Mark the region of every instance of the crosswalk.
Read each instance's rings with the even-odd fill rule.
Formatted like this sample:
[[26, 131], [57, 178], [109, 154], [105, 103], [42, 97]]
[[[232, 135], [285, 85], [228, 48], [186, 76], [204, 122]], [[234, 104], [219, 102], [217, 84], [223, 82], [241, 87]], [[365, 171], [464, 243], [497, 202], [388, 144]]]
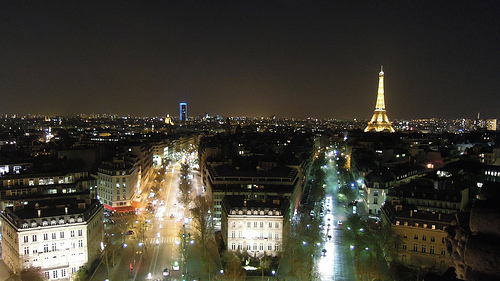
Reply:
[[176, 244], [176, 241], [180, 240], [178, 239], [180, 238], [172, 237], [159, 237], [157, 238], [146, 238], [145, 241], [148, 244], [166, 244], [164, 243], [171, 244]]
[[174, 219], [179, 219], [183, 217], [183, 212], [178, 212], [168, 213], [159, 210], [153, 215], [158, 218], [170, 219], [170, 217], [173, 213], [174, 218], [171, 218]]

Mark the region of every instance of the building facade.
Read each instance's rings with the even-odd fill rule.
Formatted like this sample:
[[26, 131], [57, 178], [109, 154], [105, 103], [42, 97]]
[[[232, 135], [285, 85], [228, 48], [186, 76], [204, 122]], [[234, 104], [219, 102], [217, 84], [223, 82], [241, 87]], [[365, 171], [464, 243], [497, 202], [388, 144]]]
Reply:
[[235, 195], [244, 195], [248, 198], [260, 200], [267, 200], [268, 197], [277, 196], [281, 196], [291, 202], [288, 212], [290, 215], [294, 212], [302, 191], [303, 183], [299, 176], [299, 172], [296, 169], [284, 166], [274, 168], [268, 172], [264, 171], [256, 172], [240, 172], [232, 167], [226, 165], [208, 166], [207, 180], [203, 182], [207, 192], [213, 199], [214, 218], [217, 228], [221, 226], [222, 202], [226, 196]]
[[77, 172], [64, 172], [37, 174], [28, 173], [12, 174], [6, 174], [0, 177], [0, 206], [2, 210], [9, 206], [25, 203], [36, 199], [45, 198], [51, 198], [81, 195], [81, 197], [90, 196], [93, 191], [95, 191], [96, 183], [95, 179], [87, 172], [83, 171]]
[[112, 209], [119, 207], [123, 207], [130, 206], [138, 193], [139, 184], [138, 171], [138, 159], [133, 157], [115, 157], [113, 161], [103, 162], [99, 168], [97, 174], [97, 197], [107, 208]]
[[418, 267], [423, 267], [442, 272], [449, 268], [452, 264], [451, 256], [447, 249], [446, 240], [448, 234], [444, 229], [451, 225], [454, 215], [443, 213], [422, 211], [417, 209], [410, 205], [394, 205], [387, 203], [382, 207], [381, 218], [383, 223], [390, 225], [392, 229], [399, 238], [394, 248], [398, 260], [404, 263]]
[[180, 117], [179, 117], [181, 122], [186, 122], [187, 120], [187, 103], [183, 102], [181, 103], [180, 104]]
[[412, 180], [424, 175], [425, 169], [417, 165], [407, 164], [400, 164], [391, 169], [387, 169], [380, 171], [373, 171], [367, 174], [364, 179], [363, 190], [364, 188], [364, 198], [363, 198], [367, 212], [371, 214], [380, 214], [380, 209], [386, 200], [390, 189], [396, 186], [409, 183]]
[[31, 202], [26, 205], [18, 205], [6, 208], [1, 215], [2, 249], [2, 257], [8, 267], [15, 273], [25, 268], [40, 267], [46, 279], [53, 280], [69, 280], [70, 276], [81, 268], [93, 262], [100, 254], [100, 244], [103, 238], [103, 207], [98, 200], [93, 199], [79, 200], [75, 199], [43, 200], [36, 202]]
[[288, 221], [288, 208], [289, 203], [287, 199], [276, 197], [270, 197], [266, 200], [248, 200], [243, 196], [226, 196], [223, 201], [221, 231], [224, 243], [229, 251], [245, 252], [252, 257], [259, 258], [265, 255], [270, 256], [277, 256], [282, 250], [284, 224]]

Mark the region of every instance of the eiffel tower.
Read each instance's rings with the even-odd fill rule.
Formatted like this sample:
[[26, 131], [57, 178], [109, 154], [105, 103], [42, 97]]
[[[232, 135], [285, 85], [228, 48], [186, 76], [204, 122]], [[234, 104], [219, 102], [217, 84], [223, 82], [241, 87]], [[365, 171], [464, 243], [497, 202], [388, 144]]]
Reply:
[[384, 77], [383, 66], [381, 66], [381, 70], [379, 73], [379, 79], [378, 94], [377, 98], [376, 107], [373, 116], [364, 131], [367, 132], [393, 132], [395, 131], [387, 116], [385, 108], [384, 93]]

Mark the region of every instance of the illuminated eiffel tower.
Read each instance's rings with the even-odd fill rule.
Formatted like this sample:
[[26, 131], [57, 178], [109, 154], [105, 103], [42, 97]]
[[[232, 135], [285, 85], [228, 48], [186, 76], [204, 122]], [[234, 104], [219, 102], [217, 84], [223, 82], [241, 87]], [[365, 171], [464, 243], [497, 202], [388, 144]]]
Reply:
[[379, 80], [378, 93], [375, 111], [373, 116], [365, 129], [365, 132], [369, 132], [373, 131], [378, 132], [393, 132], [395, 131], [387, 116], [385, 108], [384, 93], [384, 77], [383, 66], [381, 66], [381, 70], [379, 73]]

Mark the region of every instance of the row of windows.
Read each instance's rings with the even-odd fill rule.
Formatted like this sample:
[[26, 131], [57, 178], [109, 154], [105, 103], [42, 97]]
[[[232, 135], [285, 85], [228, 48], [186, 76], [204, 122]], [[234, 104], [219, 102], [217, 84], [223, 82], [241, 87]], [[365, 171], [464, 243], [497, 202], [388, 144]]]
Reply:
[[[420, 227], [421, 226], [423, 228], [428, 228], [428, 224], [425, 223], [421, 225], [417, 222], [413, 225], [416, 227]], [[408, 226], [410, 224], [406, 221], [404, 222], [403, 223], [404, 226]], [[431, 229], [436, 229], [436, 225], [432, 224], [431, 227]], [[400, 221], [396, 221], [396, 225], [401, 225], [401, 222]]]
[[[255, 243], [251, 244], [249, 242], [246, 246], [246, 250], [249, 251], [264, 251], [264, 243], [258, 243], [260, 244]], [[236, 248], [236, 243], [232, 243], [231, 246], [231, 250], [235, 251], [238, 250], [240, 251], [243, 250], [243, 243], [238, 243], [237, 247]], [[273, 247], [273, 244], [271, 243], [267, 243], [267, 249], [268, 251], [272, 251]], [[274, 245], [274, 251], [280, 251], [280, 244], [276, 243]]]
[[[50, 225], [65, 224], [66, 222], [64, 219], [65, 218], [60, 218], [58, 221], [54, 218], [52, 218], [50, 222]], [[36, 221], [32, 221], [31, 224], [28, 224], [28, 222], [24, 222], [22, 225], [23, 230], [24, 229], [26, 229], [29, 227], [35, 227], [39, 226], [37, 222]], [[67, 222], [70, 223], [75, 223], [75, 221], [79, 223], [83, 221], [83, 218], [81, 217], [76, 218], [76, 221], [74, 217], [71, 217]], [[49, 221], [43, 218], [41, 226], [47, 226], [49, 225]]]
[[[243, 231], [238, 231], [238, 238], [252, 238], [250, 237], [243, 237]], [[279, 232], [275, 232], [274, 235], [275, 239], [280, 239], [280, 234]], [[272, 232], [268, 232], [268, 236], [267, 237], [268, 239], [272, 239], [273, 235], [273, 233]], [[236, 231], [232, 231], [231, 234], [231, 238], [236, 238]], [[259, 238], [264, 238], [264, 232], [260, 232]]]
[[[38, 178], [38, 185], [47, 185], [56, 183], [62, 184], [66, 183], [70, 183], [74, 181], [74, 177], [72, 176], [66, 176], [63, 178], [64, 177], [48, 178]], [[14, 179], [1, 181], [1, 186], [22, 186], [26, 185], [27, 182], [29, 186], [35, 186], [35, 180], [37, 179], [29, 178], [31, 179], [22, 178], [20, 179]]]
[[[52, 232], [50, 236], [52, 240], [57, 239], [58, 239], [57, 236], [58, 238], [57, 232]], [[63, 239], [65, 237], [65, 233], [66, 232], [62, 231], [60, 232], [59, 233], [59, 239]], [[28, 243], [29, 241], [29, 237], [28, 235], [24, 235], [23, 238], [24, 243]], [[43, 240], [49, 240], [49, 233], [44, 233], [43, 236]], [[38, 239], [36, 234], [32, 235], [32, 242], [37, 242]], [[78, 233], [78, 236], [83, 236], [83, 230], [81, 229], [79, 229], [77, 233]], [[71, 230], [70, 233], [70, 237], [75, 237], [75, 230]]]
[[[418, 252], [419, 251], [423, 253], [427, 253], [427, 245], [421, 245], [420, 250], [418, 244], [414, 244], [413, 246], [413, 250], [414, 252]], [[429, 253], [431, 254], [435, 254], [436, 252], [436, 247], [432, 245], [429, 248]], [[446, 255], [446, 249], [447, 248], [443, 247], [441, 249], [441, 255]], [[406, 243], [403, 243], [402, 248], [404, 250], [408, 250], [408, 247]], [[396, 244], [395, 247], [397, 249], [399, 248], [398, 244]]]
[[[49, 250], [52, 251], [56, 251], [58, 250], [57, 243], [52, 243], [50, 249], [49, 247], [49, 244], [44, 244], [43, 247], [43, 252], [49, 252]], [[29, 246], [25, 246], [23, 249], [24, 251], [24, 255], [29, 255], [30, 253], [30, 248]], [[78, 247], [81, 248], [84, 246], [83, 240], [78, 240]], [[59, 249], [65, 249], [65, 242], [60, 242], [59, 245]], [[76, 248], [76, 243], [74, 242], [70, 242], [70, 248]], [[38, 253], [38, 249], [35, 247], [36, 248], [32, 249], [31, 254], [35, 254]]]
[[[120, 178], [121, 180], [121, 181], [125, 183], [126, 181], [126, 177], [121, 178], [117, 177], [114, 178], [112, 177], [101, 176], [103, 175], [99, 176], [100, 179], [104, 181], [113, 182], [120, 182]], [[122, 172], [123, 174], [126, 172]]]
[[[427, 235], [423, 234], [420, 238], [422, 241], [427, 241]], [[430, 242], [435, 242], [435, 236], [430, 236]], [[419, 237], [418, 234], [415, 234], [414, 236], [414, 240], [419, 240]], [[443, 237], [445, 236], [441, 237], [441, 243], [445, 243], [445, 237]], [[408, 238], [407, 234], [405, 232], [403, 235], [403, 238]]]
[[[67, 274], [67, 270], [68, 269], [64, 268], [59, 270], [45, 271], [44, 273], [44, 277], [47, 279], [51, 279], [52, 276], [52, 279], [64, 278], [68, 277]], [[73, 274], [77, 272], [79, 268], [74, 267], [72, 268], [71, 269], [71, 274]], [[82, 268], [82, 266], [79, 267]]]
[[[55, 279], [59, 278], [63, 278], [67, 277], [66, 273], [66, 269], [61, 269], [60, 271], [60, 275], [58, 275], [59, 270], [52, 270], [52, 278]], [[44, 275], [46, 279], [51, 279], [51, 276], [50, 271], [46, 271], [45, 273], [44, 271]]]
[[[259, 222], [255, 221], [254, 223], [253, 221], [253, 228], [264, 228], [265, 222]], [[280, 224], [279, 222], [275, 222], [274, 224], [274, 228], [278, 229], [280, 228]], [[247, 228], [252, 228], [252, 222], [247, 222]], [[273, 222], [268, 222], [268, 228], [273, 228]], [[233, 228], [236, 227], [236, 222], [234, 221], [232, 221], [231, 225]], [[241, 226], [241, 221], [239, 223]]]

